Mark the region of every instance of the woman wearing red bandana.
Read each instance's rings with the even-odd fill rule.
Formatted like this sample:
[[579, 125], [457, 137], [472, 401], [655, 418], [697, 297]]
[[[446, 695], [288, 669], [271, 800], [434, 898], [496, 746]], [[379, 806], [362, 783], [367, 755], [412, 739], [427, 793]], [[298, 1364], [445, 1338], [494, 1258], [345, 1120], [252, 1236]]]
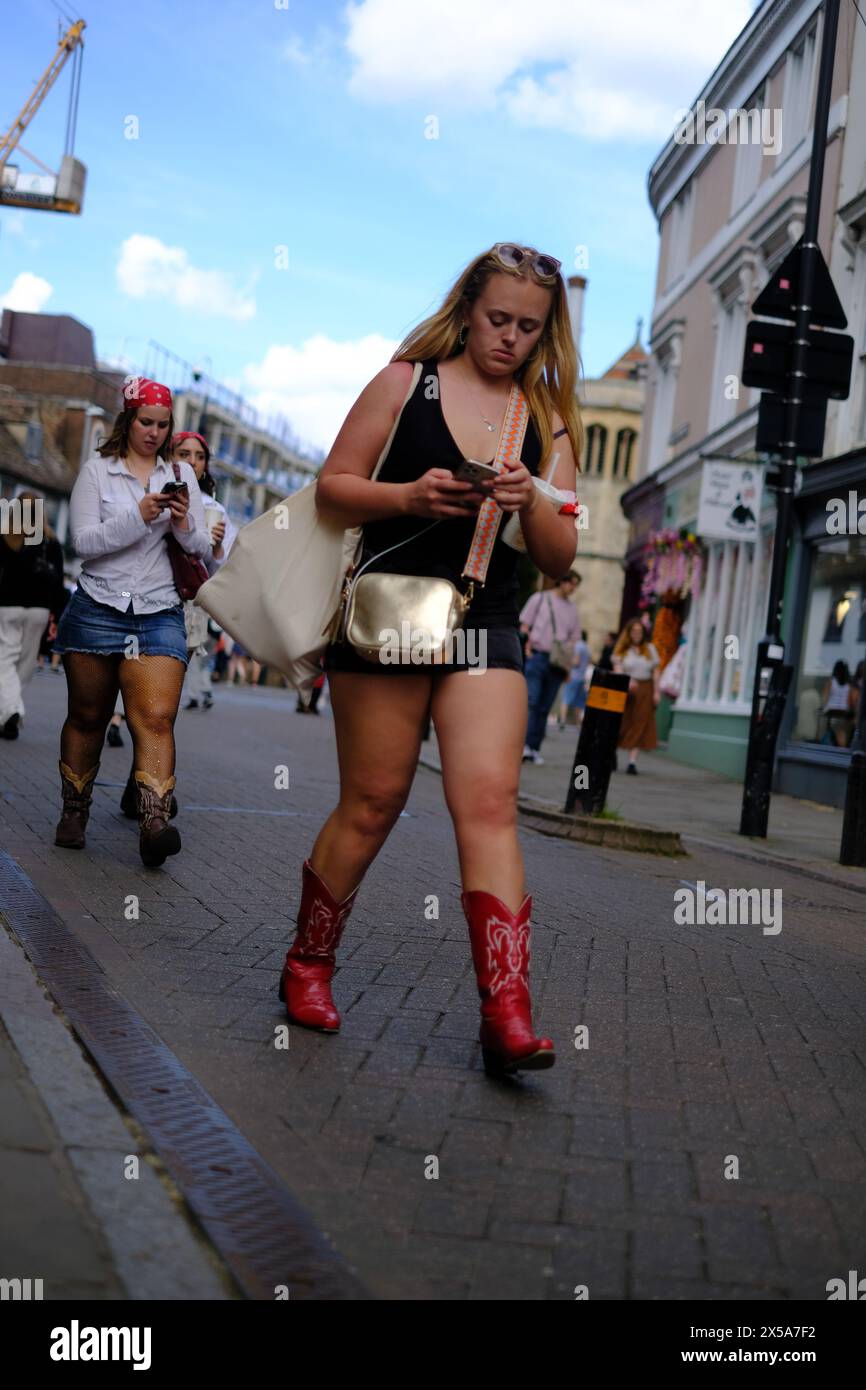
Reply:
[[133, 739], [140, 828], [140, 851], [143, 862], [153, 868], [180, 849], [180, 835], [169, 822], [175, 763], [174, 726], [187, 659], [183, 606], [175, 585], [166, 538], [172, 534], [185, 552], [207, 560], [212, 554], [194, 469], [181, 462], [179, 491], [169, 458], [172, 429], [171, 393], [165, 385], [134, 377], [124, 384], [124, 403], [109, 437], [82, 467], [70, 498], [71, 541], [83, 562], [77, 590], [59, 622], [55, 649], [63, 654], [69, 694], [68, 714], [62, 730], [60, 767], [64, 810], [54, 840], [61, 847], [83, 849], [93, 787], [107, 727], [120, 689]]

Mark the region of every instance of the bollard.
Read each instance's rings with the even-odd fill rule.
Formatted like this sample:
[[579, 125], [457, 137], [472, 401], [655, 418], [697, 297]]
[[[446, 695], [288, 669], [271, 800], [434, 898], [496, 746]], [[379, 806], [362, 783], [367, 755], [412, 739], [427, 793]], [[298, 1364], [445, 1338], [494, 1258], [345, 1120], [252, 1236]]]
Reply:
[[852, 753], [848, 774], [839, 863], [843, 865], [866, 867], [866, 752], [859, 750]]
[[[568, 813], [572, 812], [577, 800], [585, 814], [598, 814], [604, 809], [610, 777], [614, 764], [621, 721], [628, 695], [629, 679], [627, 675], [596, 668], [592, 679], [574, 761], [572, 767], [564, 810]], [[586, 787], [576, 787], [579, 770], [587, 769]]]
[[752, 711], [739, 833], [746, 836], [766, 838], [776, 743], [784, 711], [786, 698], [794, 669], [782, 663], [781, 648], [764, 640], [759, 646], [754, 687]]

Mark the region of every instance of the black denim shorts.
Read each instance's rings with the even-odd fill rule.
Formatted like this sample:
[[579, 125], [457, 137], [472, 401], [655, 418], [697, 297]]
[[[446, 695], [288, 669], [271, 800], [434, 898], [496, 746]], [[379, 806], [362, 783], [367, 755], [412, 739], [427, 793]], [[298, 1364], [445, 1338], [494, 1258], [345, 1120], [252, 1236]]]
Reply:
[[448, 663], [434, 664], [419, 662], [412, 663], [372, 662], [359, 655], [347, 642], [331, 643], [325, 650], [324, 665], [325, 671], [346, 671], [360, 674], [441, 675], [475, 669], [508, 669], [523, 672], [524, 664], [521, 638], [517, 627], [474, 627], [466, 629], [462, 644], [455, 641], [454, 660]]

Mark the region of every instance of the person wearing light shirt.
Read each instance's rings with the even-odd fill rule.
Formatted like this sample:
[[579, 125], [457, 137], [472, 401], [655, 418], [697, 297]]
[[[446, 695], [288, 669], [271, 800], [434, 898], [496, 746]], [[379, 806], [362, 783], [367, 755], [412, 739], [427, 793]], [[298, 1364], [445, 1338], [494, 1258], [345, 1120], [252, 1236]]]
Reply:
[[[215, 482], [209, 471], [210, 449], [204, 437], [195, 431], [176, 434], [172, 440], [173, 460], [187, 463], [194, 469], [203, 497], [203, 503], [213, 545], [212, 558], [205, 562], [212, 576], [223, 565], [238, 532], [224, 508], [215, 495]], [[208, 637], [207, 613], [191, 603], [186, 603], [185, 608], [188, 643], [190, 651], [184, 689], [186, 700], [183, 708], [187, 710], [209, 710], [214, 706], [210, 668], [211, 650], [215, 639]]]
[[62, 653], [69, 691], [69, 711], [62, 729], [60, 767], [64, 811], [54, 836], [57, 846], [83, 849], [94, 783], [107, 727], [120, 689], [133, 739], [142, 861], [153, 868], [181, 849], [178, 831], [169, 822], [175, 763], [174, 727], [188, 655], [182, 603], [175, 584], [167, 538], [173, 537], [182, 551], [203, 561], [212, 554], [195, 470], [181, 463], [179, 485], [169, 460], [172, 429], [171, 394], [166, 386], [140, 377], [125, 382], [123, 404], [108, 439], [82, 467], [69, 503], [72, 545], [83, 561], [77, 589], [59, 622], [54, 649]]
[[[582, 579], [575, 570], [560, 578], [552, 590], [537, 591], [530, 596], [520, 613], [521, 630], [528, 638], [528, 649], [524, 672], [527, 686], [528, 714], [523, 760], [539, 765], [545, 763], [540, 748], [545, 736], [548, 718], [557, 694], [573, 663], [574, 648], [581, 635], [580, 617], [572, 598]], [[563, 664], [553, 661], [554, 654], [559, 657]]]

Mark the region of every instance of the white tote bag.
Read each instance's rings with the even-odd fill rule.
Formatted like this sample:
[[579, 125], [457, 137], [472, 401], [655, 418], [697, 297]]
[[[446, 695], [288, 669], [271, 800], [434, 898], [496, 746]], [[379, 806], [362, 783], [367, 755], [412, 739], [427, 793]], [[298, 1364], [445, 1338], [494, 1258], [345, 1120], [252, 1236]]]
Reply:
[[[321, 673], [319, 658], [327, 643], [325, 632], [338, 606], [344, 575], [356, 557], [363, 533], [360, 526], [346, 529], [319, 513], [315, 500], [316, 485], [313, 481], [240, 529], [227, 559], [215, 575], [199, 588], [195, 601], [258, 661], [282, 672], [297, 690], [309, 689]], [[409, 389], [371, 477], [375, 479], [385, 461], [405, 405], [417, 385], [422, 363], [416, 361]]]

